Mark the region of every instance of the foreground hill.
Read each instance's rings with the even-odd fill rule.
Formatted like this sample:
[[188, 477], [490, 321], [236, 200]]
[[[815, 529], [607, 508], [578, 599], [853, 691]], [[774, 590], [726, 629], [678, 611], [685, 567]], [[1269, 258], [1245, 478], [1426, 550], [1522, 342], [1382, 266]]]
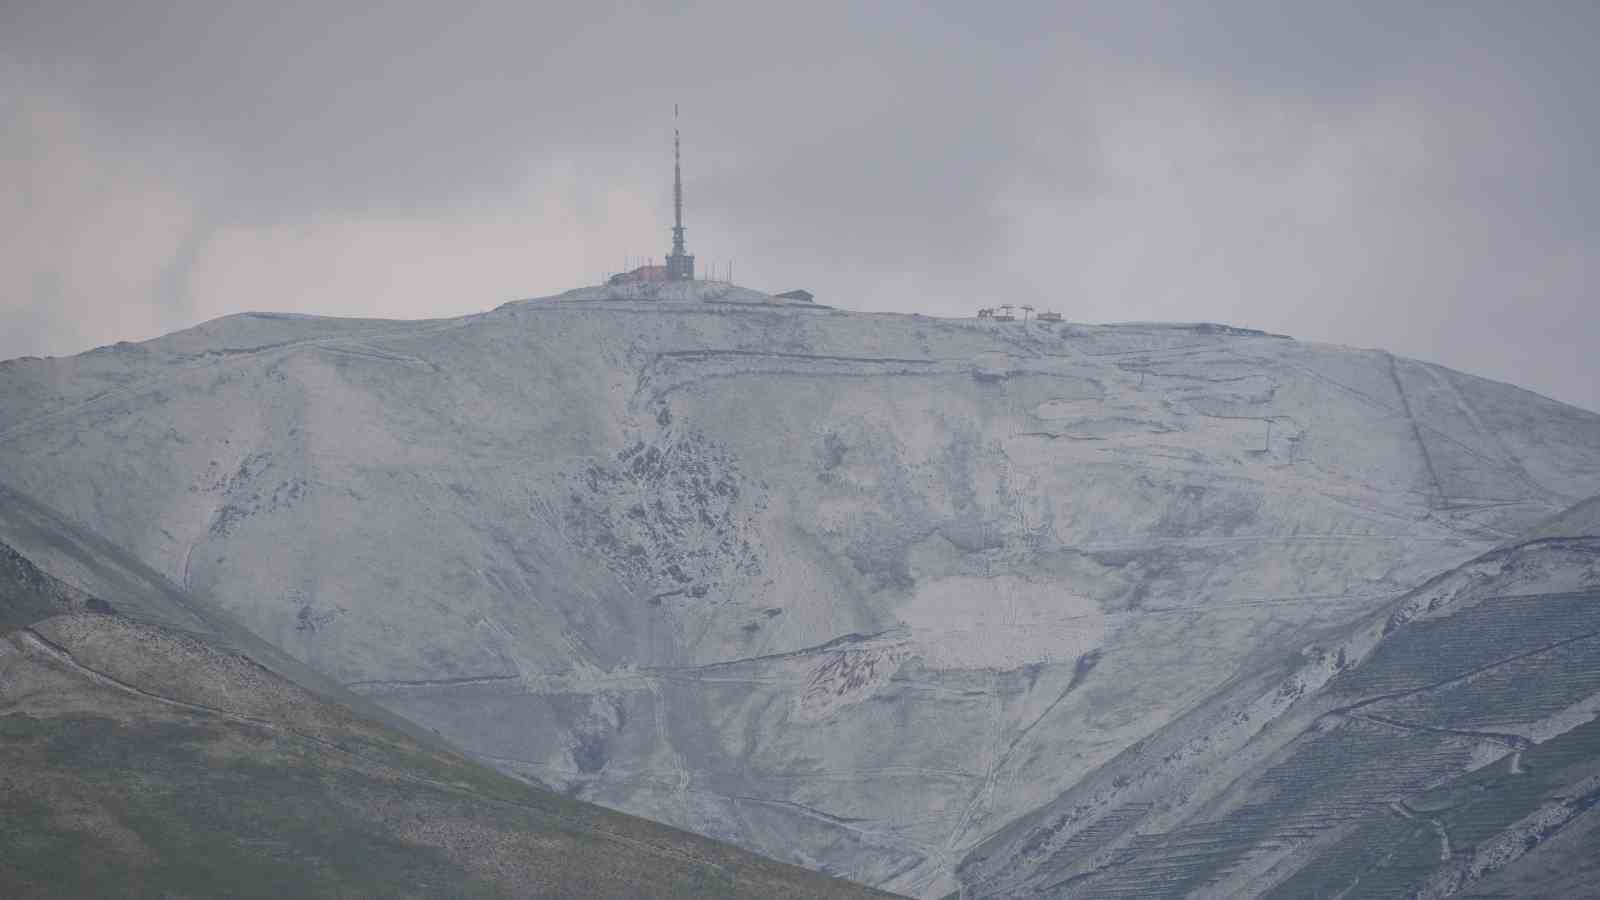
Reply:
[[[0, 897], [61, 897], [856, 897], [885, 896], [685, 833], [538, 790], [361, 715], [221, 644], [203, 621], [199, 633], [151, 623], [168, 611], [137, 582], [137, 562], [100, 557], [70, 534], [56, 534], [54, 553], [85, 562], [103, 576], [133, 573], [127, 594], [142, 620], [116, 614], [103, 600], [44, 573], [6, 543], [0, 543]], [[16, 516], [21, 497], [0, 492], [0, 530], [46, 534], [34, 506]]]
[[[1600, 489], [1600, 417], [1497, 383], [1373, 351], [1314, 345], [1224, 326], [1022, 324], [854, 314], [733, 292], [650, 301], [587, 290], [455, 320], [401, 323], [258, 315], [235, 316], [143, 344], [0, 365], [0, 476], [106, 535], [288, 655], [504, 770], [573, 795], [904, 893], [936, 897], [956, 888], [963, 858], [1099, 779], [1136, 748], [1317, 639], [1380, 614], [1424, 581], [1494, 548]], [[982, 892], [989, 869], [968, 867], [967, 888]]]

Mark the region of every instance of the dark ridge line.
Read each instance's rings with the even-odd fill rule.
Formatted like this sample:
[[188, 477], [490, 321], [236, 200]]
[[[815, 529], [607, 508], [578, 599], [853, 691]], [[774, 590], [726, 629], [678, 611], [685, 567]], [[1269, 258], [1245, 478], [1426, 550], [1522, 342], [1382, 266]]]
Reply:
[[1416, 731], [1475, 738], [1503, 744], [1514, 750], [1528, 750], [1538, 743], [1522, 736], [1507, 733], [1453, 729], [1428, 725], [1371, 714], [1353, 714], [1348, 717], [1353, 720], [1373, 722], [1401, 730]]
[[[1461, 567], [1502, 559], [1528, 548], [1544, 546], [1567, 545], [1600, 553], [1600, 536], [1558, 536], [1539, 538], [1494, 548], [1451, 569], [1434, 576], [1406, 592], [1402, 599], [1415, 597], [1442, 584], [1458, 574]], [[1526, 594], [1498, 595], [1481, 598], [1479, 600], [1512, 599], [1526, 599], [1544, 596], [1575, 596], [1600, 592], [1600, 587], [1566, 592], [1537, 592]], [[1423, 609], [1401, 618], [1409, 603], [1402, 602], [1388, 618], [1382, 632], [1384, 636], [1413, 620]]]
[[[1595, 596], [1600, 599], [1600, 588], [1589, 588], [1569, 591], [1551, 591], [1516, 594], [1501, 594], [1484, 596], [1476, 600], [1480, 603], [1489, 601], [1506, 600], [1527, 600], [1543, 598], [1568, 598], [1588, 596]], [[1540, 539], [1544, 540], [1561, 540], [1559, 539]]]
[[1020, 743], [1072, 693], [1082, 684], [1098, 663], [1101, 652], [1094, 650], [1079, 656], [1075, 662], [1073, 674], [1064, 690], [1031, 722], [1012, 739], [999, 757], [1000, 766], [1007, 762]]
[[[15, 521], [36, 540], [45, 539], [50, 546], [112, 585], [132, 577], [135, 590], [146, 590], [158, 602], [143, 610], [128, 611], [117, 603], [107, 603], [117, 614], [126, 620], [193, 636], [219, 652], [232, 653], [311, 694], [350, 709], [366, 719], [405, 736], [433, 751], [459, 755], [460, 750], [422, 727], [339, 685], [335, 680], [295, 659], [219, 612], [206, 607], [192, 595], [100, 535], [80, 525], [28, 495], [0, 483], [0, 506], [20, 513]], [[173, 616], [163, 613], [162, 602], [183, 612], [189, 619], [182, 624], [172, 624]]]
[[1382, 702], [1417, 695], [1462, 682], [1475, 676], [1513, 662], [1542, 654], [1573, 643], [1600, 637], [1600, 630], [1590, 632], [1546, 644], [1528, 651], [1500, 659], [1439, 681], [1417, 687], [1388, 692], [1329, 710], [1325, 715], [1334, 715], [1352, 717], [1355, 711]]
[[384, 680], [362, 680], [345, 682], [343, 686], [348, 688], [381, 686], [386, 687], [423, 687], [474, 684], [521, 680], [521, 675], [484, 675], [439, 679], [424, 679], [406, 680], [402, 679]]
[[873, 821], [869, 819], [837, 816], [794, 801], [742, 795], [726, 795], [728, 799], [737, 802], [750, 802], [794, 808], [833, 824], [845, 825]]
[[1409, 400], [1398, 374], [1396, 360], [1393, 354], [1385, 351], [1385, 356], [1388, 363], [1387, 370], [1400, 398], [1405, 416], [1410, 422], [1414, 437], [1419, 447], [1434, 489], [1435, 496], [1440, 506], [1445, 501], [1446, 495], [1439, 480], [1435, 466], [1425, 441], [1422, 436], [1420, 427], [1410, 405]]
[[891, 633], [887, 630], [869, 634], [851, 633], [837, 637], [821, 644], [786, 652], [720, 661], [698, 666], [662, 666], [642, 668], [637, 671], [641, 673], [670, 673], [693, 672], [722, 668], [751, 663], [789, 659], [804, 656], [837, 648], [842, 645], [863, 643]]
[[[270, 721], [243, 714], [169, 697], [149, 691], [81, 663], [70, 651], [48, 639], [31, 627], [17, 630], [24, 640], [36, 643], [55, 661], [88, 678], [91, 682], [100, 683], [163, 704], [190, 711], [214, 715], [262, 727], [288, 731], [294, 734], [301, 734], [291, 729], [279, 729]], [[309, 735], [301, 735], [313, 740]]]
[[398, 364], [409, 368], [422, 369], [434, 372], [442, 371], [438, 365], [418, 357], [407, 356], [402, 354], [394, 354], [361, 345], [363, 349], [358, 349], [353, 346], [340, 346], [332, 344], [312, 345], [310, 349], [338, 356], [344, 356], [360, 359]]
[[1029, 432], [1018, 432], [1013, 437], [1034, 437], [1052, 440], [1065, 439], [1075, 441], [1105, 441], [1104, 437], [1092, 435], [1078, 435], [1067, 432], [1058, 433], [1043, 431], [1033, 431]]
[[1449, 387], [1469, 422], [1480, 435], [1485, 437], [1499, 448], [1505, 459], [1514, 465], [1524, 485], [1537, 491], [1549, 495], [1556, 493], [1533, 477], [1521, 459], [1504, 441], [1498, 431], [1486, 427], [1476, 407], [1457, 381], [1459, 373], [1449, 368], [1439, 367], [1435, 372], [1436, 378], [1441, 378]]

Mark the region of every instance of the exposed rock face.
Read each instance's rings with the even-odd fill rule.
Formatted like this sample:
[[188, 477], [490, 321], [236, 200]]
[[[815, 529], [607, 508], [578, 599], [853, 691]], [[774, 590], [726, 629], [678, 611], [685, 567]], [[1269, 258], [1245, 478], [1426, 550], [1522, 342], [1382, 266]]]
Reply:
[[[137, 346], [0, 366], [0, 476], [88, 523], [292, 655], [504, 769], [583, 797], [907, 894], [942, 896], [969, 851], [1096, 780], [1108, 765], [1263, 671], [1300, 657], [1309, 640], [1367, 620], [1428, 578], [1473, 558], [1600, 489], [1600, 417], [1503, 385], [1377, 352], [1321, 346], [1220, 326], [994, 323], [848, 314], [809, 305], [691, 299], [617, 300], [597, 289], [457, 320], [404, 323], [239, 315]], [[1010, 884], [975, 861], [960, 871], [976, 893]], [[1275, 706], [1238, 726], [1242, 741], [1284, 709]]]

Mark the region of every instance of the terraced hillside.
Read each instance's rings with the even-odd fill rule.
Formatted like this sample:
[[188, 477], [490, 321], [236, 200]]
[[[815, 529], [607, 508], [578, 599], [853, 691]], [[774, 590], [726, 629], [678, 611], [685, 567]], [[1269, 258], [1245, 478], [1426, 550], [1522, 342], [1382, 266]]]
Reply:
[[[585, 289], [450, 321], [382, 322], [250, 314], [67, 359], [0, 363], [0, 477], [87, 524], [287, 656], [504, 771], [572, 795], [898, 892], [936, 898], [961, 886], [956, 869], [978, 847], [1109, 776], [1117, 763], [1276, 666], [1300, 666], [1306, 645], [1390, 609], [1406, 593], [1600, 490], [1600, 417], [1513, 388], [1377, 351], [1315, 345], [1227, 326], [1002, 322], [859, 314], [698, 283], [656, 298]], [[1263, 710], [1239, 723], [1237, 741], [1276, 721]]]
[[[1544, 536], [1495, 550], [1439, 577], [1360, 625], [1317, 640], [1275, 669], [1241, 681], [1200, 711], [1155, 735], [1085, 783], [977, 848], [961, 870], [976, 895], [1014, 897], [1575, 897], [1600, 895], [1600, 811], [1600, 554], [1600, 529], [1581, 511], [1538, 529]], [[1270, 720], [1266, 727], [1238, 727], [1253, 718]]]
[[[268, 669], [210, 635], [151, 623], [160, 601], [130, 581], [131, 604], [146, 622], [117, 614], [106, 603], [41, 571], [11, 547], [0, 542], [0, 895], [9, 898], [164, 897], [861, 897], [888, 896], [538, 789], [400, 732]], [[132, 560], [99, 559], [70, 533], [51, 533], [33, 505], [19, 517], [15, 493], [0, 494], [0, 529], [49, 538], [58, 555], [86, 561], [106, 577], [140, 568]]]

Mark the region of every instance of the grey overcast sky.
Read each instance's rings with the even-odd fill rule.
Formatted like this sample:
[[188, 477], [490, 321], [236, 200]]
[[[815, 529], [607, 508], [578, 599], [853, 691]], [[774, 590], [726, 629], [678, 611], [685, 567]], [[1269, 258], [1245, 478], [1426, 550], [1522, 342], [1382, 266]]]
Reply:
[[121, 339], [138, 340], [244, 309], [393, 317], [452, 316], [598, 281], [630, 256], [663, 256], [669, 247], [671, 105], [682, 104], [688, 246], [704, 263], [733, 261], [735, 281], [761, 289], [811, 288], [821, 301], [853, 309], [968, 316], [980, 304], [1033, 302], [1078, 321], [1211, 320], [1417, 356], [1600, 410], [1600, 151], [1600, 3], [1527, 0], [952, 3], [377, 3], [0, 1], [0, 357], [72, 353]]

